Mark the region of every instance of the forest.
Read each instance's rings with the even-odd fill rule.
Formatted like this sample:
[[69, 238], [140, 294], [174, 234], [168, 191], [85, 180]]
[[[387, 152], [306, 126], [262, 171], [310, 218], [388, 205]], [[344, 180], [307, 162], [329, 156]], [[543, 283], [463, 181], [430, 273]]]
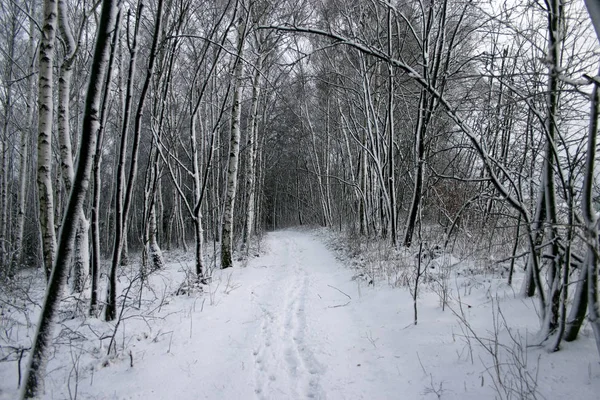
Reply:
[[[349, 252], [377, 243], [382, 264], [394, 256], [402, 260], [392, 283], [409, 289], [416, 324], [420, 285], [427, 281], [425, 261], [444, 254], [479, 263], [498, 273], [519, 299], [531, 299], [537, 314], [537, 345], [552, 353], [581, 338], [582, 329], [590, 329], [596, 360], [600, 354], [600, 307], [598, 296], [600, 181], [595, 167], [600, 106], [600, 1], [578, 0], [281, 0], [1, 0], [0, 9], [0, 363], [17, 363], [22, 399], [43, 397], [48, 362], [65, 308], [76, 307], [78, 318], [95, 319], [114, 328], [108, 351], [119, 353], [115, 341], [128, 302], [142, 292], [178, 251], [189, 255], [189, 266], [177, 293], [206, 297], [221, 270], [236, 270], [258, 256], [266, 233], [293, 227], [320, 227], [341, 237]], [[34, 275], [44, 295], [35, 301], [27, 295]], [[371, 270], [362, 275], [373, 286], [386, 279]], [[32, 337], [24, 345], [17, 332], [24, 320]]]

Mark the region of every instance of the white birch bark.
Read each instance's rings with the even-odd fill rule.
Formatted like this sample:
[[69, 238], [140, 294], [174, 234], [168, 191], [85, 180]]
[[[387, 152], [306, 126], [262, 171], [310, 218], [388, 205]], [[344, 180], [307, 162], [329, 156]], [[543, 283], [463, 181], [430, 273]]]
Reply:
[[258, 109], [261, 87], [261, 72], [264, 55], [259, 53], [254, 69], [252, 101], [248, 136], [246, 145], [248, 153], [246, 160], [246, 188], [248, 201], [247, 204], [247, 212], [243, 235], [242, 250], [249, 251], [249, 242], [253, 232], [255, 216], [255, 199], [256, 177], [256, 165], [257, 141], [256, 139], [258, 127]]
[[[157, 144], [153, 142], [153, 148], [151, 152], [151, 156], [154, 160], [151, 170], [150, 201], [150, 207], [147, 225], [148, 225], [148, 254], [150, 265], [150, 270], [153, 271], [161, 269], [164, 267], [164, 262], [162, 252], [158, 243], [158, 223], [157, 214], [158, 204], [160, 197], [160, 173]], [[162, 118], [159, 118], [159, 125], [158, 130], [162, 130]]]
[[195, 238], [196, 274], [199, 281], [205, 278], [205, 274], [203, 262], [203, 237], [204, 233], [201, 209], [201, 173], [198, 160], [199, 156], [197, 146], [197, 116], [195, 113], [192, 117], [191, 126], [191, 145], [193, 172], [194, 190], [194, 202], [197, 206], [193, 211], [192, 219], [193, 219]]
[[164, 263], [163, 259], [162, 252], [158, 244], [157, 235], [156, 201], [152, 203], [154, 204], [151, 206], [148, 231], [149, 229], [149, 238], [148, 253], [151, 270], [156, 270], [164, 268]]
[[44, 265], [46, 276], [49, 280], [56, 252], [56, 240], [54, 216], [54, 197], [52, 183], [52, 124], [54, 103], [53, 98], [53, 87], [54, 83], [53, 72], [57, 18], [57, 0], [43, 0], [43, 11], [44, 19], [39, 54], [38, 112], [37, 174], [37, 178], [40, 226], [41, 230]]
[[233, 69], [234, 71], [233, 77], [234, 83], [231, 123], [231, 131], [228, 166], [227, 177], [227, 189], [224, 210], [221, 238], [221, 269], [229, 268], [233, 266], [232, 254], [233, 250], [233, 223], [235, 199], [237, 191], [239, 159], [241, 106], [243, 65], [242, 60], [244, 52], [244, 46], [246, 31], [246, 21], [240, 21], [237, 29], [238, 37], [238, 47]]
[[82, 208], [79, 210], [76, 236], [75, 236], [73, 261], [72, 272], [72, 290], [76, 293], [81, 293], [84, 288], [86, 279], [90, 266], [89, 235], [89, 230], [90, 224], [84, 213], [82, 203]]
[[[64, 59], [60, 69], [60, 73], [58, 85], [58, 106], [57, 115], [59, 148], [61, 169], [66, 192], [70, 193], [73, 184], [74, 174], [70, 126], [70, 94], [73, 71], [73, 65], [77, 49], [77, 44], [74, 38], [70, 24], [65, 0], [58, 0], [58, 20], [59, 30], [66, 49]], [[86, 273], [89, 269], [89, 246], [88, 233], [89, 225], [82, 207], [79, 213], [78, 231], [76, 235], [72, 274], [72, 287], [74, 292], [79, 293], [83, 290]]]
[[69, 124], [70, 116], [70, 91], [73, 72], [73, 67], [74, 57], [76, 53], [77, 47], [68, 18], [65, 0], [58, 0], [58, 24], [61, 37], [65, 47], [65, 55], [60, 68], [60, 72], [58, 84], [57, 121], [61, 169], [66, 190], [67, 193], [70, 192], [74, 176], [70, 126]]

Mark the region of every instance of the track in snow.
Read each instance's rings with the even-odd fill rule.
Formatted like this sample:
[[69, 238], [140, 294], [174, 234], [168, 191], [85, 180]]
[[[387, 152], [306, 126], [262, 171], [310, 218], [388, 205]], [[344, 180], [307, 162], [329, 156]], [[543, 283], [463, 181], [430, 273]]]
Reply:
[[275, 271], [275, 276], [266, 289], [267, 298], [256, 299], [263, 313], [257, 340], [258, 344], [253, 353], [255, 360], [255, 393], [259, 399], [268, 399], [276, 397], [325, 399], [320, 383], [320, 378], [323, 368], [316, 359], [306, 339], [308, 326], [306, 304], [310, 284], [310, 280], [304, 255], [306, 249], [300, 246], [292, 239], [277, 240], [276, 248], [272, 245], [273, 257], [284, 263], [272, 267]]

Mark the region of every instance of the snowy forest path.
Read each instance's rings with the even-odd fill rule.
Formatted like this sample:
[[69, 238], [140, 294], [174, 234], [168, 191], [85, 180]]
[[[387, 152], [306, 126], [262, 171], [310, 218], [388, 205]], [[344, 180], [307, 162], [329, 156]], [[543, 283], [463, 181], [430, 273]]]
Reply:
[[262, 256], [252, 261], [249, 266], [256, 268], [264, 267], [269, 273], [267, 278], [252, 289], [252, 300], [260, 314], [260, 327], [254, 338], [254, 379], [256, 399], [284, 399], [368, 398], [368, 393], [360, 393], [365, 387], [364, 383], [359, 384], [360, 389], [353, 391], [352, 385], [364, 378], [376, 381], [367, 371], [361, 370], [361, 363], [352, 357], [354, 352], [364, 350], [370, 345], [364, 330], [363, 320], [348, 307], [353, 301], [358, 301], [356, 283], [351, 280], [352, 272], [340, 263], [319, 238], [308, 232], [286, 230], [268, 233], [264, 243], [266, 250]]
[[273, 295], [263, 295], [255, 300], [264, 313], [258, 337], [258, 346], [254, 352], [256, 367], [256, 386], [255, 391], [259, 399], [267, 399], [276, 393], [297, 398], [323, 398], [318, 376], [323, 370], [306, 341], [308, 331], [306, 304], [311, 282], [309, 273], [306, 268], [310, 267], [312, 261], [306, 257], [307, 248], [298, 237], [293, 238], [273, 234], [269, 236], [270, 254], [267, 256], [279, 261], [278, 272], [265, 288]]
[[[261, 242], [260, 255], [249, 260], [245, 267], [240, 261], [234, 268], [214, 271], [212, 281], [201, 296], [173, 296], [162, 307], [161, 318], [157, 319], [149, 332], [129, 344], [134, 367], [127, 362], [119, 363], [94, 375], [93, 385], [83, 391], [103, 398], [121, 398], [118, 393], [130, 393], [129, 399], [328, 399], [395, 399], [407, 381], [399, 375], [404, 363], [414, 369], [415, 350], [397, 341], [401, 323], [388, 297], [380, 297], [379, 292], [352, 278], [353, 272], [326, 247], [323, 237], [313, 231], [284, 230], [267, 233]], [[111, 388], [99, 394], [98, 387]]]

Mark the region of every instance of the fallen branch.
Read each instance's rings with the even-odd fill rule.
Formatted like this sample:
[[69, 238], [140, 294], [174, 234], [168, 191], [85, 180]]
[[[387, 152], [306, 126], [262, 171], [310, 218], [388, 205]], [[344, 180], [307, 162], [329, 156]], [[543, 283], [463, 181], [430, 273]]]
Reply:
[[337, 288], [333, 286], [329, 285], [326, 286], [330, 286], [328, 287], [332, 288], [343, 294], [351, 300], [352, 299], [350, 295], [349, 295]]
[[328, 308], [335, 308], [347, 306], [350, 302], [350, 301], [346, 302], [345, 304], [341, 304], [333, 306], [328, 306]]

